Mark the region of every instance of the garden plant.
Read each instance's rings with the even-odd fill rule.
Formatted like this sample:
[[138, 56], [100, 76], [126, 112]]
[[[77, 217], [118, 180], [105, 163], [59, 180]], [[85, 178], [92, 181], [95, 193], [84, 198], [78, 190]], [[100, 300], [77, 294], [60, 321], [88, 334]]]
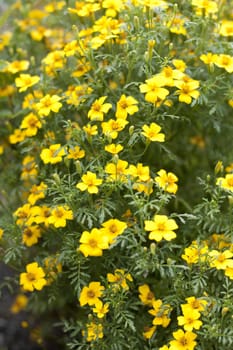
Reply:
[[110, 350], [233, 350], [233, 4], [232, 0], [108, 0], [64, 1], [22, 0], [10, 2], [0, 18], [0, 252], [1, 261], [15, 272], [1, 283], [0, 290], [7, 289], [14, 299], [10, 308], [12, 315], [25, 314], [19, 327], [26, 327], [32, 338], [42, 349], [49, 350], [48, 339], [53, 342], [53, 349]]

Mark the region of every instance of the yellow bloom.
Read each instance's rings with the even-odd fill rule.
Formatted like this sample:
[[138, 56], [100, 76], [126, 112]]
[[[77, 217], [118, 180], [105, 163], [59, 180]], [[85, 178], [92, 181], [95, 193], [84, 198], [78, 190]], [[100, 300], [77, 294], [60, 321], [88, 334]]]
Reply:
[[126, 119], [129, 113], [130, 116], [131, 115], [135, 114], [138, 110], [137, 103], [138, 105], [138, 101], [131, 96], [126, 97], [126, 95], [122, 94], [124, 95], [121, 95], [120, 99], [117, 103], [116, 116], [116, 118]]
[[92, 282], [87, 286], [83, 287], [83, 288], [81, 291], [79, 299], [80, 305], [83, 306], [87, 304], [91, 306], [93, 305], [98, 306], [100, 299], [99, 299], [102, 295], [104, 290], [104, 286], [101, 285], [100, 282]]
[[224, 189], [231, 191], [233, 191], [233, 174], [228, 174], [224, 177], [226, 178], [221, 177], [217, 178], [216, 184], [223, 188]]
[[98, 318], [102, 318], [104, 317], [107, 312], [108, 314], [109, 308], [109, 304], [103, 304], [103, 302], [101, 301], [93, 308], [93, 312], [96, 313]]
[[109, 173], [109, 180], [114, 181], [125, 181], [128, 173], [127, 170], [128, 163], [129, 162], [118, 159], [117, 163], [108, 163], [105, 168], [105, 171], [108, 175]]
[[35, 225], [35, 226], [26, 227], [23, 231], [23, 235], [22, 240], [25, 245], [29, 247], [30, 247], [38, 242], [38, 240], [41, 236], [41, 230], [39, 226]]
[[196, 344], [195, 338], [198, 336], [195, 333], [187, 331], [187, 332], [182, 331], [184, 330], [179, 329], [178, 331], [174, 332], [173, 333], [173, 337], [176, 339], [170, 341], [170, 345], [169, 350], [192, 350], [195, 348]]
[[81, 179], [82, 181], [83, 182], [79, 182], [76, 186], [76, 188], [80, 189], [82, 191], [86, 191], [86, 189], [89, 193], [94, 194], [98, 193], [99, 189], [97, 188], [102, 184], [103, 180], [101, 179], [97, 179], [96, 174], [89, 171], [87, 173], [83, 175]]
[[228, 267], [233, 267], [233, 261], [232, 256], [233, 258], [233, 254], [230, 250], [226, 250], [222, 252], [215, 250], [213, 250], [209, 252], [208, 255], [210, 258], [210, 266], [213, 267], [214, 267], [219, 270], [219, 269], [223, 269], [224, 270]]
[[40, 158], [42, 159], [45, 164], [52, 163], [50, 164], [55, 164], [61, 162], [62, 160], [62, 158], [65, 154], [64, 146], [63, 148], [60, 144], [54, 144], [47, 148], [43, 149], [40, 154]]
[[202, 299], [200, 298], [196, 298], [192, 296], [191, 297], [187, 297], [185, 300], [187, 301], [187, 304], [183, 304], [182, 307], [183, 312], [187, 312], [186, 313], [190, 312], [195, 311], [195, 310], [200, 312], [204, 311], [207, 304], [208, 304], [207, 300]]
[[13, 135], [12, 133], [9, 137], [9, 141], [11, 144], [15, 144], [21, 142], [26, 138], [26, 134], [25, 130], [15, 129]]
[[152, 305], [153, 309], [150, 309], [148, 312], [152, 315], [154, 316], [153, 323], [154, 326], [160, 325], [165, 328], [169, 325], [170, 321], [171, 321], [168, 315], [170, 313], [171, 309], [170, 305], [161, 303], [163, 301], [159, 299], [157, 300], [153, 300]]
[[25, 309], [28, 303], [28, 297], [26, 295], [22, 294], [18, 294], [15, 299], [12, 305], [11, 306], [10, 311], [14, 314], [16, 314]]
[[178, 180], [178, 179], [175, 174], [171, 173], [173, 172], [168, 172], [168, 173], [163, 169], [161, 169], [158, 173], [159, 176], [155, 177], [155, 182], [162, 188], [166, 191], [170, 193], [174, 193], [174, 195], [177, 191], [178, 187], [176, 183]]
[[38, 131], [42, 126], [42, 124], [40, 120], [39, 120], [35, 114], [31, 113], [30, 113], [24, 117], [21, 123], [20, 127], [21, 129], [25, 129], [25, 135], [30, 137], [36, 135]]
[[108, 249], [109, 245], [108, 244], [108, 238], [102, 234], [102, 233], [99, 229], [95, 228], [94, 228], [90, 231], [92, 232], [85, 231], [83, 232], [81, 237], [80, 238], [80, 245], [78, 249], [77, 247], [77, 251], [81, 251], [84, 255], [85, 257], [92, 256], [102, 256], [103, 254], [103, 249]]
[[56, 228], [61, 227], [65, 227], [66, 225], [66, 221], [68, 220], [72, 220], [73, 218], [73, 213], [71, 209], [69, 209], [69, 207], [60, 205], [60, 206], [55, 207], [51, 212], [51, 214], [48, 219], [48, 223], [51, 224], [53, 224]]
[[224, 68], [228, 73], [232, 73], [233, 71], [233, 56], [228, 55], [224, 54], [219, 54], [218, 56], [217, 54], [214, 60], [214, 64], [219, 67], [222, 68]]
[[145, 327], [144, 329], [143, 336], [147, 339], [153, 338], [152, 337], [156, 329], [156, 326], [151, 326], [153, 327]]
[[14, 74], [18, 73], [18, 72], [27, 70], [29, 66], [29, 61], [25, 60], [20, 60], [22, 61], [15, 60], [17, 61], [14, 61], [8, 64], [7, 68], [6, 66], [6, 71], [11, 73]]
[[105, 13], [107, 17], [113, 17], [117, 16], [117, 12], [118, 14], [123, 8], [124, 4], [122, 0], [103, 0], [102, 5], [103, 8], [106, 8], [106, 12]]
[[220, 27], [219, 32], [219, 34], [226, 37], [231, 36], [233, 36], [233, 21], [231, 20], [223, 20]]
[[[100, 324], [97, 324], [93, 322], [90, 322], [92, 323], [87, 324], [87, 336], [86, 340], [89, 342], [96, 341], [94, 340], [102, 339], [104, 335], [103, 332], [103, 326], [100, 322]], [[84, 336], [84, 331], [83, 334]]]
[[185, 331], [192, 331], [193, 329], [197, 329], [198, 331], [202, 325], [202, 321], [199, 320], [199, 319], [201, 315], [197, 310], [192, 310], [183, 309], [182, 307], [183, 315], [184, 316], [179, 316], [177, 317], [178, 323], [178, 325], [183, 326], [183, 327]]
[[166, 85], [166, 79], [165, 79], [162, 77], [153, 77], [149, 79], [147, 79], [145, 84], [141, 84], [140, 87], [140, 92], [145, 93], [145, 100], [154, 104], [159, 100], [164, 101], [167, 96], [169, 93], [170, 92], [166, 89], [162, 87]]
[[138, 163], [136, 166], [132, 165], [129, 166], [127, 173], [140, 182], [145, 182], [149, 181], [150, 177], [150, 173], [149, 175], [150, 170], [148, 166], [143, 166], [143, 164], [142, 163]]
[[145, 284], [140, 286], [139, 285], [138, 291], [139, 289], [139, 297], [143, 304], [145, 305], [152, 306], [153, 302], [155, 299], [154, 293], [152, 292], [147, 284]]
[[45, 205], [41, 206], [36, 206], [32, 207], [30, 211], [32, 216], [29, 220], [30, 223], [34, 222], [37, 224], [43, 224], [46, 226], [48, 226], [50, 222], [50, 217], [52, 214], [50, 208]]
[[176, 233], [174, 232], [178, 227], [178, 226], [175, 221], [176, 220], [170, 219], [165, 215], [155, 215], [153, 221], [151, 220], [146, 220], [145, 223], [145, 230], [147, 231], [151, 231], [149, 235], [149, 239], [151, 240], [155, 240], [158, 242], [164, 239], [168, 241], [172, 240], [176, 237]]
[[206, 245], [202, 246], [198, 246], [194, 241], [192, 244], [192, 245], [186, 248], [185, 247], [184, 254], [181, 255], [182, 259], [183, 259], [189, 264], [195, 264], [206, 260], [207, 255], [208, 251], [208, 246]]
[[106, 122], [102, 122], [101, 125], [103, 132], [105, 135], [111, 137], [112, 139], [116, 139], [118, 135], [118, 132], [122, 131], [128, 123], [128, 121], [123, 119], [117, 118], [119, 119], [113, 120], [115, 119], [111, 119]]
[[26, 224], [30, 217], [31, 213], [31, 205], [27, 203], [28, 204], [24, 204], [21, 208], [20, 206], [14, 213], [14, 217], [15, 216], [17, 217], [16, 224], [20, 226], [22, 226]]
[[114, 274], [109, 273], [107, 274], [107, 278], [108, 282], [113, 283], [115, 289], [122, 288], [126, 290], [129, 290], [129, 285], [128, 287], [127, 281], [133, 281], [131, 274], [127, 273], [122, 269], [116, 269], [114, 272]]
[[91, 106], [91, 108], [88, 113], [88, 118], [93, 121], [93, 120], [98, 121], [103, 121], [104, 117], [104, 114], [106, 114], [112, 106], [110, 103], [104, 103], [105, 99], [106, 101], [107, 96], [103, 96], [96, 100], [94, 102]]
[[106, 221], [101, 224], [103, 228], [100, 229], [101, 234], [106, 237], [109, 243], [110, 244], [114, 243], [115, 240], [117, 236], [121, 235], [127, 227], [127, 224], [124, 222], [117, 219], [108, 219], [110, 220]]
[[19, 92], [23, 92], [27, 90], [30, 87], [38, 83], [40, 79], [40, 77], [38, 76], [32, 76], [28, 74], [19, 74], [21, 75], [17, 78], [15, 80], [16, 87], [19, 88]]
[[70, 159], [80, 159], [84, 157], [85, 155], [85, 151], [80, 149], [79, 145], [74, 147], [69, 149], [67, 158]]
[[148, 126], [149, 125], [143, 125], [142, 130], [143, 130], [142, 134], [149, 140], [155, 142], [155, 141], [160, 142], [164, 142], [165, 138], [165, 135], [162, 133], [160, 133], [161, 128], [158, 124], [154, 123], [152, 123]]
[[123, 146], [119, 144], [110, 144], [105, 146], [105, 150], [110, 153], [115, 155], [116, 154], [117, 154], [123, 150]]
[[98, 130], [96, 125], [92, 125], [88, 124], [85, 126], [83, 126], [83, 130], [84, 130], [88, 137], [93, 136], [98, 134]]
[[200, 57], [200, 58], [205, 64], [212, 65], [214, 64], [217, 57], [217, 55], [210, 52], [206, 54], [202, 54]]
[[209, 0], [192, 0], [192, 5], [197, 7], [196, 12], [198, 15], [202, 15], [204, 11], [205, 16], [216, 13], [218, 11], [218, 7], [215, 1]]
[[59, 101], [62, 99], [57, 95], [52, 95], [47, 94], [37, 103], [35, 107], [41, 117], [47, 116], [49, 115], [51, 111], [55, 113], [57, 113], [60, 109], [62, 106], [62, 105]]
[[31, 293], [34, 289], [38, 290], [41, 290], [46, 284], [45, 275], [44, 270], [40, 267], [39, 267], [37, 262], [29, 263], [26, 267], [26, 272], [20, 274], [20, 284], [23, 288], [26, 291], [30, 291]]
[[33, 185], [30, 190], [29, 192], [28, 201], [31, 205], [33, 205], [40, 199], [45, 198], [45, 192], [47, 189], [47, 185], [43, 182], [42, 182], [38, 185]]
[[198, 98], [200, 94], [198, 90], [200, 84], [199, 81], [193, 80], [191, 80], [186, 82], [182, 81], [177, 81], [173, 84], [180, 90], [178, 90], [175, 92], [178, 96], [179, 94], [179, 101], [187, 104], [191, 104], [192, 100], [193, 99], [191, 98], [196, 99]]
[[1, 227], [0, 229], [0, 239], [1, 239], [4, 233], [4, 231]]

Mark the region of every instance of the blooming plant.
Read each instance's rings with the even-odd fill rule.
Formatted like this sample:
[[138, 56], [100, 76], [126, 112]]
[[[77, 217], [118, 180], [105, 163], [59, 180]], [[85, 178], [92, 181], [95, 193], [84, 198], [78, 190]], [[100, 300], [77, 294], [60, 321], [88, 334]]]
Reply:
[[14, 315], [23, 311], [31, 334], [35, 334], [34, 323], [38, 323], [39, 335], [34, 338], [42, 349], [149, 350], [228, 350], [233, 348], [233, 159], [232, 136], [233, 114], [233, 0], [99, 0], [9, 1], [7, 9], [1, 18], [0, 47], [0, 168], [0, 252], [1, 260], [15, 272], [0, 285], [14, 292], [14, 300], [9, 311]]

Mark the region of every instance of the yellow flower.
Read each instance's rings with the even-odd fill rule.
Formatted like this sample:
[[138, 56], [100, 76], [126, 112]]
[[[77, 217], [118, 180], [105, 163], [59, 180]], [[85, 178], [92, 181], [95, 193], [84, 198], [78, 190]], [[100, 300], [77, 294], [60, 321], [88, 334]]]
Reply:
[[197, 329], [198, 331], [202, 325], [202, 321], [199, 320], [199, 319], [201, 315], [197, 310], [187, 310], [182, 308], [182, 305], [181, 307], [183, 312], [183, 316], [179, 316], [177, 317], [178, 323], [178, 325], [183, 326], [184, 330], [187, 331], [192, 331], [193, 329]]
[[146, 284], [139, 286], [138, 291], [139, 289], [139, 297], [143, 304], [145, 305], [152, 306], [153, 302], [155, 299], [154, 293], [150, 290], [150, 287]]
[[66, 154], [65, 153], [64, 147], [63, 147], [59, 144], [54, 144], [47, 148], [43, 149], [40, 154], [40, 156], [44, 163], [47, 164], [49, 163], [54, 164], [58, 163], [62, 161], [62, 157]]
[[127, 224], [124, 222], [117, 219], [109, 219], [109, 220], [102, 223], [102, 227], [100, 230], [102, 235], [106, 236], [110, 245], [111, 244], [115, 241], [116, 237], [122, 234], [127, 227]]
[[179, 329], [178, 331], [174, 332], [173, 333], [173, 337], [176, 339], [170, 341], [170, 345], [169, 350], [192, 350], [194, 349], [196, 345], [196, 341], [193, 340], [198, 336], [195, 333], [187, 331], [187, 332], [182, 331], [184, 330]]
[[119, 144], [110, 144], [105, 146], [105, 150], [110, 153], [115, 155], [116, 154], [117, 154], [123, 150], [123, 146]]
[[112, 106], [110, 103], [104, 103], [105, 99], [106, 101], [107, 96], [103, 96], [96, 100], [94, 102], [91, 106], [91, 108], [88, 113], [88, 118], [93, 121], [103, 121], [104, 117], [104, 114], [106, 114]]
[[122, 288], [126, 290], [129, 290], [129, 285], [128, 287], [127, 281], [133, 281], [131, 274], [127, 273], [122, 269], [116, 269], [114, 272], [114, 274], [108, 273], [107, 276], [107, 281], [114, 284], [114, 288], [117, 289], [121, 287]]
[[178, 96], [179, 94], [179, 101], [187, 104], [191, 104], [192, 100], [193, 99], [191, 98], [196, 99], [198, 98], [200, 94], [197, 88], [199, 88], [200, 82], [195, 80], [191, 80], [186, 82], [184, 81], [177, 81], [173, 84], [180, 90], [178, 90], [175, 92]]
[[126, 97], [126, 95], [122, 94], [124, 95], [121, 95], [120, 99], [117, 103], [116, 116], [116, 118], [126, 119], [129, 113], [129, 115], [131, 115], [135, 114], [138, 110], [137, 103], [138, 105], [138, 101], [134, 98], [131, 96]]
[[148, 166], [143, 166], [143, 164], [142, 163], [138, 163], [136, 166], [132, 165], [129, 166], [128, 171], [127, 173], [140, 182], [145, 182], [149, 181], [150, 177], [150, 173], [149, 175], [150, 170]]
[[38, 83], [40, 79], [40, 77], [38, 76], [32, 76], [28, 74], [19, 74], [21, 75], [17, 78], [15, 80], [16, 87], [19, 88], [19, 92], [23, 92], [27, 90], [30, 87]]
[[30, 291], [31, 293], [34, 289], [38, 290], [42, 290], [42, 289], [46, 284], [45, 275], [44, 270], [40, 267], [39, 267], [37, 262], [34, 262], [26, 265], [26, 272], [20, 274], [20, 283], [25, 291]]
[[232, 73], [233, 71], [233, 56], [228, 55], [224, 54], [218, 54], [220, 55], [216, 55], [214, 62], [215, 65], [221, 68], [224, 68], [228, 73]]
[[184, 254], [181, 255], [182, 259], [183, 259], [189, 264], [195, 264], [206, 260], [207, 255], [208, 251], [208, 246], [206, 245], [202, 246], [198, 246], [194, 241], [192, 244], [192, 245], [186, 248], [185, 247]]
[[51, 111], [55, 113], [57, 113], [60, 109], [62, 106], [62, 105], [59, 101], [62, 99], [57, 95], [52, 95], [47, 94], [37, 103], [35, 107], [38, 112], [39, 116], [43, 117], [49, 115]]
[[20, 60], [22, 61], [15, 60], [17, 61], [14, 61], [8, 64], [7, 68], [6, 66], [6, 71], [11, 73], [14, 74], [18, 73], [18, 72], [27, 70], [29, 66], [29, 61], [25, 60]]
[[38, 240], [41, 236], [41, 230], [39, 226], [35, 225], [35, 226], [26, 227], [23, 231], [23, 235], [22, 240], [25, 245], [29, 247], [30, 247], [38, 242]]
[[79, 145], [74, 147], [69, 149], [67, 158], [70, 159], [80, 159], [84, 157], [85, 155], [85, 151], [80, 149]]
[[76, 188], [80, 189], [82, 191], [86, 191], [86, 189], [89, 193], [94, 194], [98, 193], [99, 189], [97, 188], [102, 184], [103, 180], [101, 179], [97, 179], [96, 174], [89, 171], [87, 173], [83, 175], [81, 179], [82, 181], [83, 182], [79, 182], [76, 186]]
[[28, 201], [31, 205], [33, 205], [40, 199], [45, 198], [45, 192], [47, 189], [47, 185], [43, 182], [42, 182], [38, 185], [33, 185], [30, 190], [29, 192]]
[[223, 20], [220, 27], [219, 32], [220, 35], [228, 37], [229, 36], [233, 36], [233, 21], [231, 20]]
[[217, 55], [210, 52], [206, 54], [202, 54], [200, 57], [200, 58], [205, 64], [212, 65], [214, 64], [217, 57]]
[[144, 329], [143, 336], [147, 339], [153, 338], [152, 337], [156, 329], [156, 326], [151, 326], [153, 327], [145, 327]]
[[9, 137], [9, 141], [11, 144], [15, 144], [21, 142], [26, 138], [26, 134], [25, 130], [15, 129], [13, 135], [12, 133]]
[[224, 177], [226, 178], [221, 177], [217, 178], [216, 184], [223, 188], [224, 189], [231, 191], [233, 191], [233, 174], [228, 174]]
[[174, 232], [178, 227], [174, 219], [170, 219], [165, 215], [155, 215], [153, 221], [151, 220], [146, 220], [145, 223], [145, 230], [147, 231], [151, 231], [149, 235], [149, 239], [151, 240], [155, 240], [158, 242], [164, 239], [168, 241], [172, 240], [176, 237], [176, 233]]
[[117, 163], [108, 163], [105, 168], [105, 171], [108, 175], [109, 173], [109, 180], [114, 181], [124, 181], [126, 180], [127, 170], [128, 162], [123, 160], [118, 159]]
[[170, 313], [171, 309], [170, 305], [161, 303], [163, 301], [159, 299], [157, 300], [153, 300], [152, 305], [153, 309], [150, 309], [148, 312], [152, 315], [154, 316], [153, 323], [154, 326], [160, 325], [165, 328], [169, 325], [170, 321], [171, 321], [168, 315]]
[[147, 79], [145, 84], [141, 84], [140, 87], [140, 92], [145, 93], [145, 100], [154, 104], [159, 100], [164, 101], [167, 96], [169, 93], [170, 92], [166, 89], [162, 87], [166, 85], [166, 79], [165, 79], [162, 77], [153, 77], [149, 79]]
[[143, 130], [142, 134], [149, 140], [155, 142], [155, 141], [160, 142], [164, 142], [165, 138], [165, 135], [162, 133], [160, 133], [161, 128], [158, 124], [154, 123], [152, 123], [148, 126], [149, 125], [143, 125], [142, 130]]
[[109, 304], [103, 304], [103, 302], [101, 301], [93, 308], [93, 312], [96, 313], [98, 318], [102, 318], [104, 317], [107, 312], [108, 314], [109, 308]]
[[95, 228], [94, 228], [90, 231], [92, 232], [85, 231], [83, 232], [81, 237], [80, 238], [80, 245], [78, 249], [77, 247], [77, 251], [81, 251], [84, 255], [85, 257], [92, 256], [102, 256], [103, 254], [103, 249], [108, 249], [109, 245], [108, 244], [108, 238], [102, 234], [102, 233], [99, 229]]
[[24, 117], [21, 123], [20, 127], [21, 129], [25, 129], [25, 135], [30, 137], [36, 135], [38, 131], [42, 126], [42, 124], [40, 120], [39, 120], [35, 114], [31, 113], [30, 113]]
[[83, 130], [84, 130], [88, 137], [93, 136], [98, 134], [98, 130], [96, 125], [92, 125], [88, 124], [85, 126], [83, 126]]
[[52, 216], [50, 208], [45, 205], [42, 206], [36, 206], [32, 207], [30, 212], [31, 212], [32, 217], [29, 220], [30, 223], [34, 222], [37, 224], [43, 224], [46, 226], [50, 225], [49, 224], [51, 214]]
[[48, 221], [49, 224], [53, 224], [56, 228], [61, 227], [65, 227], [66, 225], [66, 221], [68, 220], [72, 220], [73, 218], [73, 213], [71, 209], [68, 208], [70, 207], [64, 206], [57, 206], [51, 211], [51, 215], [49, 216]]
[[18, 294], [15, 299], [12, 305], [11, 306], [10, 311], [14, 314], [16, 314], [25, 309], [28, 303], [28, 297], [26, 295], [22, 294]]
[[228, 267], [233, 267], [233, 261], [232, 256], [233, 258], [233, 254], [230, 250], [226, 250], [222, 252], [215, 250], [213, 250], [209, 252], [208, 255], [210, 258], [210, 266], [213, 267], [214, 267], [219, 270], [221, 269], [225, 270]]
[[122, 10], [124, 5], [122, 0], [103, 0], [102, 5], [103, 8], [107, 8], [106, 9], [105, 15], [108, 17], [113, 17], [117, 16], [117, 12], [118, 13]]
[[31, 213], [31, 205], [27, 203], [28, 204], [25, 204], [21, 207], [18, 208], [14, 213], [14, 214], [17, 218], [16, 223], [17, 225], [22, 226], [26, 224], [30, 217]]
[[196, 12], [198, 15], [202, 15], [204, 13], [207, 17], [207, 15], [216, 13], [218, 11], [218, 7], [215, 1], [209, 0], [192, 0], [192, 5], [197, 7]]
[[100, 299], [99, 299], [102, 295], [104, 290], [104, 286], [101, 285], [100, 282], [92, 282], [87, 286], [83, 287], [83, 288], [81, 291], [79, 299], [80, 305], [83, 306], [87, 304], [91, 306], [93, 305], [98, 306]]
[[178, 187], [176, 183], [178, 180], [178, 179], [175, 174], [171, 173], [173, 172], [168, 172], [168, 173], [163, 169], [161, 169], [158, 173], [159, 176], [155, 177], [155, 182], [162, 188], [166, 191], [170, 193], [174, 193], [174, 195], [177, 191]]
[[[87, 336], [86, 340], [89, 342], [96, 341], [94, 340], [102, 339], [104, 335], [103, 332], [103, 326], [100, 322], [100, 324], [97, 324], [93, 322], [90, 322], [92, 323], [87, 324]], [[84, 336], [84, 331], [83, 334]]]
[[110, 136], [112, 139], [116, 139], [118, 135], [118, 132], [122, 131], [128, 123], [128, 122], [129, 121], [122, 119], [119, 118], [115, 120], [113, 119], [108, 120], [108, 122], [102, 122], [101, 125], [103, 132], [106, 136]]
[[190, 312], [195, 311], [195, 310], [200, 312], [205, 310], [206, 305], [208, 304], [207, 300], [202, 299], [200, 298], [196, 298], [192, 296], [191, 297], [187, 297], [185, 300], [187, 301], [187, 304], [183, 304], [182, 307], [183, 312], [187, 312], [186, 313]]

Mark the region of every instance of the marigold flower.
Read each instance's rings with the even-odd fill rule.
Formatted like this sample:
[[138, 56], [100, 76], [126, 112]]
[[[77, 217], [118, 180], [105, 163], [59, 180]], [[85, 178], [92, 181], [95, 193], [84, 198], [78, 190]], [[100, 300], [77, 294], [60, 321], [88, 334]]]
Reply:
[[210, 266], [213, 267], [214, 267], [219, 270], [221, 269], [225, 270], [228, 267], [233, 267], [233, 261], [232, 256], [233, 258], [233, 254], [230, 250], [226, 250], [222, 252], [215, 250], [213, 250], [209, 252], [208, 255], [210, 258]]
[[200, 82], [195, 80], [191, 80], [186, 82], [182, 81], [177, 81], [173, 84], [178, 88], [180, 89], [175, 92], [178, 96], [179, 94], [179, 101], [187, 104], [191, 104], [192, 100], [192, 98], [195, 99], [199, 98], [200, 92], [196, 89], [199, 88]]
[[116, 118], [126, 119], [129, 113], [129, 115], [131, 115], [135, 114], [138, 110], [137, 103], [138, 105], [138, 101], [134, 98], [131, 96], [126, 97], [126, 95], [122, 94], [124, 95], [121, 95], [120, 99], [117, 103], [116, 116]]
[[139, 297], [141, 301], [144, 305], [152, 306], [153, 302], [155, 299], [154, 293], [150, 290], [150, 287], [146, 284], [139, 286], [138, 291], [139, 289]]
[[224, 177], [221, 177], [217, 178], [216, 184], [220, 186], [221, 188], [231, 191], [233, 191], [233, 174], [228, 174]]
[[62, 161], [62, 157], [66, 154], [65, 153], [64, 147], [63, 147], [59, 144], [54, 144], [47, 148], [43, 149], [40, 154], [40, 156], [44, 163], [47, 164], [49, 163], [54, 164], [58, 163]]
[[38, 185], [33, 185], [30, 189], [28, 198], [28, 202], [32, 205], [33, 205], [40, 199], [45, 198], [45, 192], [47, 189], [47, 185], [43, 182], [42, 182]]
[[166, 191], [170, 193], [174, 193], [174, 195], [177, 191], [178, 187], [176, 183], [178, 180], [177, 176], [171, 172], [168, 172], [168, 173], [163, 169], [162, 169], [156, 173], [160, 176], [155, 177], [155, 182], [162, 188]]
[[47, 116], [49, 115], [51, 111], [55, 113], [57, 113], [60, 109], [62, 107], [62, 103], [58, 102], [62, 99], [57, 95], [52, 95], [46, 94], [35, 106], [35, 107], [41, 117]]
[[14, 61], [8, 64], [7, 68], [6, 66], [6, 71], [11, 73], [14, 74], [18, 73], [18, 72], [27, 70], [29, 66], [29, 61], [25, 60], [20, 60], [22, 61], [17, 60], [15, 61]]
[[40, 77], [38, 76], [32, 76], [29, 74], [20, 74], [20, 76], [15, 79], [15, 83], [17, 88], [19, 88], [19, 92], [23, 92], [27, 90], [30, 87], [38, 83], [40, 79]]
[[214, 62], [215, 65], [226, 70], [228, 73], [232, 73], [233, 71], [233, 56], [232, 56], [225, 54], [218, 54], [220, 55], [216, 55]]
[[41, 230], [39, 226], [35, 225], [33, 226], [27, 227], [23, 230], [23, 234], [22, 239], [23, 243], [27, 246], [30, 247], [35, 244], [39, 242], [38, 241], [41, 236]]
[[155, 142], [155, 141], [160, 142], [164, 142], [165, 140], [165, 135], [162, 133], [160, 133], [161, 128], [158, 124], [154, 123], [152, 123], [148, 126], [149, 125], [143, 125], [142, 130], [143, 130], [142, 134], [149, 140]]
[[192, 331], [193, 329], [197, 329], [198, 331], [202, 325], [202, 321], [199, 320], [199, 319], [201, 315], [197, 310], [187, 310], [182, 308], [183, 314], [183, 316], [179, 316], [177, 317], [178, 323], [178, 325], [183, 326], [184, 330], [187, 331]]
[[223, 20], [220, 27], [219, 32], [219, 34], [226, 37], [231, 36], [233, 36], [233, 21], [231, 20]]
[[42, 126], [42, 124], [40, 120], [39, 120], [35, 114], [31, 113], [30, 113], [24, 117], [21, 123], [20, 127], [21, 129], [25, 129], [25, 135], [29, 137], [36, 135], [38, 131]]
[[103, 318], [109, 310], [109, 304], [103, 304], [103, 302], [101, 301], [93, 308], [93, 312], [96, 313], [98, 318]]
[[107, 274], [107, 278], [108, 282], [113, 283], [115, 289], [122, 288], [126, 290], [129, 290], [129, 285], [128, 287], [127, 281], [133, 281], [131, 274], [127, 273], [122, 269], [116, 269], [114, 272], [114, 274], [110, 273]]
[[123, 150], [123, 146], [119, 144], [110, 144], [105, 146], [105, 150], [110, 153], [115, 155], [116, 154], [117, 154]]
[[86, 189], [89, 193], [94, 194], [98, 193], [99, 189], [97, 188], [102, 184], [103, 180], [96, 177], [96, 174], [89, 171], [81, 177], [82, 182], [79, 182], [76, 186], [76, 188], [80, 189], [82, 191], [86, 191]]
[[78, 146], [76, 146], [72, 148], [69, 148], [67, 158], [70, 159], [80, 159], [84, 157], [85, 155], [85, 151], [80, 149], [80, 147]]
[[180, 329], [177, 331], [173, 332], [173, 337], [176, 339], [170, 341], [170, 345], [169, 350], [193, 350], [195, 347], [197, 343], [194, 339], [198, 336], [195, 333], [187, 331], [188, 332], [184, 332], [184, 331]]
[[165, 77], [153, 77], [149, 79], [147, 79], [145, 84], [141, 84], [140, 87], [140, 92], [145, 93], [145, 100], [154, 104], [158, 101], [158, 99], [162, 101], [165, 100], [165, 99], [169, 93], [170, 92], [166, 89], [162, 87], [166, 85], [166, 79], [163, 78]]
[[168, 241], [172, 240], [176, 237], [176, 233], [174, 232], [178, 227], [178, 226], [175, 221], [176, 220], [170, 219], [165, 215], [155, 215], [153, 221], [151, 220], [146, 220], [145, 223], [145, 230], [147, 231], [151, 231], [149, 235], [149, 239], [151, 240], [155, 240], [158, 242], [164, 239]]
[[91, 108], [88, 113], [88, 118], [93, 121], [93, 120], [98, 121], [103, 121], [104, 117], [104, 114], [106, 114], [112, 106], [110, 103], [104, 103], [105, 99], [106, 101], [107, 96], [103, 96], [96, 100], [94, 102], [91, 106]]
[[20, 284], [23, 288], [25, 291], [29, 291], [31, 292], [35, 290], [33, 289], [39, 290], [43, 289], [43, 288], [46, 284], [45, 274], [44, 270], [40, 267], [39, 267], [37, 262], [29, 263], [26, 267], [26, 272], [20, 274]]
[[101, 234], [107, 238], [109, 243], [110, 244], [111, 244], [115, 241], [116, 237], [122, 234], [127, 227], [127, 224], [124, 222], [117, 219], [109, 219], [109, 220], [102, 223], [102, 227], [100, 230]]
[[77, 251], [81, 251], [83, 253], [85, 257], [92, 256], [102, 256], [103, 254], [103, 249], [108, 249], [109, 245], [108, 242], [108, 238], [102, 234], [102, 233], [99, 229], [95, 228], [90, 231], [92, 232], [84, 231], [82, 234], [80, 238], [80, 245], [77, 249]]
[[113, 120], [115, 119], [111, 119], [107, 122], [100, 123], [104, 134], [107, 136], [112, 137], [110, 138], [115, 139], [118, 137], [118, 133], [123, 130], [128, 123], [128, 121], [123, 119], [117, 118], [119, 119]]
[[73, 220], [73, 213], [71, 209], [67, 206], [57, 206], [51, 211], [51, 215], [49, 216], [48, 221], [49, 224], [53, 224], [56, 228], [61, 227], [65, 227], [66, 225], [66, 221], [69, 220]]
[[171, 309], [170, 305], [161, 303], [163, 301], [159, 299], [157, 300], [153, 300], [152, 305], [153, 309], [150, 309], [148, 312], [152, 315], [154, 316], [153, 323], [154, 326], [160, 325], [165, 328], [169, 325], [170, 321], [171, 321], [168, 315], [170, 313]]
[[112, 181], [125, 181], [128, 173], [127, 170], [128, 162], [123, 160], [118, 159], [117, 163], [108, 163], [105, 168], [105, 171], [108, 175], [109, 173], [109, 180]]
[[15, 144], [21, 142], [26, 138], [26, 134], [25, 130], [17, 129], [15, 129], [13, 135], [12, 133], [9, 137], [9, 141], [11, 144]]
[[96, 341], [94, 340], [102, 339], [104, 336], [103, 329], [103, 325], [101, 323], [97, 324], [93, 322], [87, 324], [87, 336], [86, 340], [89, 342]]
[[87, 304], [91, 306], [93, 305], [98, 306], [100, 299], [99, 299], [102, 295], [105, 288], [99, 283], [101, 282], [92, 282], [87, 286], [83, 287], [83, 288], [81, 291], [79, 299], [80, 305], [83, 306]]

